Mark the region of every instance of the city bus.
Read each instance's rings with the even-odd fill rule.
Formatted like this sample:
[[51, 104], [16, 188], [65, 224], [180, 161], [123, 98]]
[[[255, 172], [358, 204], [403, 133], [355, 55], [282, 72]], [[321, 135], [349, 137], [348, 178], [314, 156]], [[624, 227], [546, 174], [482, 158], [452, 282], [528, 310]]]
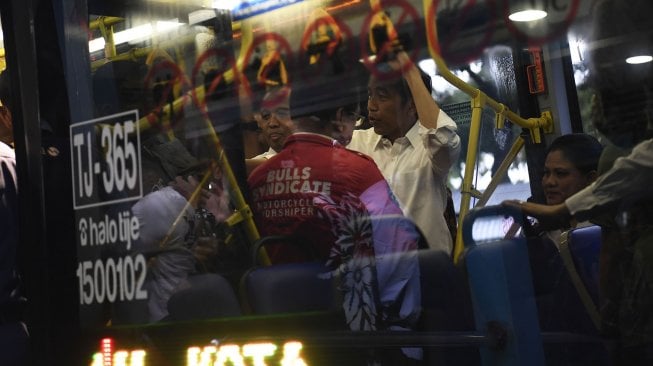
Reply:
[[[10, 110], [13, 131], [4, 141], [15, 150], [18, 187], [18, 233], [16, 262], [28, 336], [24, 365], [366, 365], [612, 365], [615, 342], [601, 328], [599, 277], [600, 234], [575, 239], [571, 230], [563, 235], [590, 245], [589, 254], [560, 267], [569, 271], [571, 300], [554, 298], [564, 291], [555, 284], [550, 294], [560, 313], [570, 312], [581, 326], [553, 328], [543, 326], [524, 234], [506, 235], [513, 223], [535, 220], [500, 203], [513, 200], [547, 203], [542, 184], [548, 145], [560, 136], [582, 133], [595, 137], [608, 151], [626, 151], [650, 136], [652, 35], [647, 0], [626, 6], [617, 0], [122, 0], [6, 1], [0, 5], [2, 28], [2, 106]], [[261, 211], [312, 210], [310, 201], [276, 202], [274, 207], [256, 206], [248, 182], [248, 162], [271, 148], [263, 133], [265, 99], [272, 91], [312, 84], [327, 102], [347, 96], [358, 106], [353, 129], [375, 128], [367, 113], [373, 96], [367, 81], [399, 80], [414, 67], [430, 77], [433, 101], [455, 124], [460, 146], [443, 179], [448, 191], [450, 251], [437, 251], [424, 245], [403, 254], [416, 264], [419, 287], [414, 317], [406, 327], [352, 327], [345, 285], [323, 258], [280, 264], [270, 259], [276, 245], [311, 247], [311, 238], [273, 237], [260, 230]], [[599, 114], [607, 109], [624, 117], [616, 128]], [[408, 59], [397, 68], [388, 68], [400, 53]], [[422, 233], [430, 226], [418, 226], [423, 241], [441, 240]], [[651, 295], [639, 294], [630, 299], [646, 301]], [[590, 260], [586, 267], [570, 269], [584, 260]], [[605, 84], [623, 86], [607, 92]], [[368, 225], [394, 225], [382, 220]], [[364, 302], [357, 311], [374, 307]]]

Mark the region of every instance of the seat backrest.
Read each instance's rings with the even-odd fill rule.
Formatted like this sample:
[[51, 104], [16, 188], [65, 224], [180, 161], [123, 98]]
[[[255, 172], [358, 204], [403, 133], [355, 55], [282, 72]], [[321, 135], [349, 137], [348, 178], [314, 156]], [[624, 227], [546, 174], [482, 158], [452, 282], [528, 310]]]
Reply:
[[429, 249], [422, 249], [417, 251], [420, 270], [420, 279], [422, 314], [422, 329], [433, 331], [456, 331], [473, 329], [471, 302], [469, 295], [469, 289], [461, 269], [454, 266], [452, 259], [447, 252]]
[[173, 294], [168, 301], [167, 306], [169, 314], [171, 320], [192, 320], [236, 316], [241, 315], [241, 308], [236, 295], [231, 285], [225, 278], [217, 274], [209, 273], [188, 277], [188, 284]]
[[333, 281], [330, 277], [330, 272], [323, 263], [315, 262], [280, 264], [254, 268], [245, 273], [241, 281], [240, 292], [244, 307], [255, 314], [269, 314], [295, 312], [327, 311], [336, 309], [336, 299]]
[[[464, 260], [467, 267], [477, 330], [484, 333], [495, 323], [506, 329], [508, 337], [505, 348], [494, 350], [489, 347], [482, 347], [481, 354], [483, 364], [504, 365], [544, 365], [544, 355], [528, 257], [527, 247], [524, 238], [503, 239], [503, 235], [489, 238], [482, 242], [476, 242], [472, 234], [474, 223], [479, 218], [485, 218], [479, 221], [484, 225], [502, 225], [503, 216], [510, 215], [516, 220], [521, 220], [521, 213], [510, 211], [498, 206], [489, 206], [484, 208], [471, 210], [464, 220], [463, 236], [466, 249]], [[487, 220], [487, 217], [499, 217], [499, 220]]]
[[573, 284], [589, 316], [597, 329], [600, 327], [600, 319], [598, 311], [599, 303], [599, 260], [602, 238], [602, 234], [600, 226], [594, 225], [568, 230], [562, 234], [560, 242], [560, 254], [563, 262]]

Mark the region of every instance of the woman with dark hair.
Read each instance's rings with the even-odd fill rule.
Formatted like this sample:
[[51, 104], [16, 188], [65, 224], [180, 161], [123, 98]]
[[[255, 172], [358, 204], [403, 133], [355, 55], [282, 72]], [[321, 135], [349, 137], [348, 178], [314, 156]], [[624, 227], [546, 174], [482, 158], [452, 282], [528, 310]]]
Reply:
[[603, 148], [597, 139], [587, 134], [578, 133], [560, 136], [552, 142], [547, 151], [542, 180], [542, 184], [547, 204], [555, 204], [560, 203], [592, 182], [597, 178], [597, 166]]
[[613, 145], [625, 151], [603, 155], [604, 171], [594, 183], [560, 203], [553, 205], [543, 205], [527, 202], [507, 201], [504, 205], [518, 208], [524, 213], [541, 219], [558, 218], [574, 218], [579, 221], [591, 219], [602, 227], [602, 237], [599, 271], [601, 335], [610, 340], [610, 361], [615, 365], [653, 365], [653, 231], [653, 190], [653, 140], [651, 136], [651, 116], [653, 109], [653, 65], [649, 63], [631, 65], [624, 61], [624, 57], [653, 54], [653, 23], [649, 20], [653, 10], [653, 2], [647, 0], [617, 1], [598, 1], [593, 20], [593, 34], [590, 39], [594, 45], [587, 56], [593, 65], [592, 85], [596, 91], [592, 100], [592, 123]]
[[[589, 221], [579, 222], [572, 218], [566, 217], [562, 219], [555, 217], [524, 228], [524, 233], [527, 239], [529, 256], [534, 289], [540, 324], [543, 331], [565, 331], [575, 333], [597, 334], [596, 328], [588, 311], [582, 301], [564, 265], [560, 252], [560, 246], [563, 231], [568, 229], [589, 226]], [[560, 136], [553, 141], [548, 148], [541, 182], [547, 205], [555, 205], [565, 201], [569, 197], [591, 184], [597, 177], [597, 168], [603, 147], [596, 138], [586, 134], [579, 133]], [[545, 350], [547, 361], [551, 364], [562, 365], [567, 364], [598, 365], [605, 353], [598, 347], [578, 345], [546, 345]]]
[[[579, 133], [574, 134], [562, 135], [553, 140], [547, 149], [541, 183], [547, 205], [557, 205], [589, 185], [598, 177], [597, 170], [603, 147], [599, 141], [590, 135]], [[577, 222], [568, 218], [561, 219], [558, 217], [547, 217], [534, 224], [529, 220], [524, 220], [524, 236], [533, 237], [545, 235], [557, 246], [561, 231], [579, 226]], [[515, 223], [508, 232], [507, 237], [512, 237], [519, 227]]]

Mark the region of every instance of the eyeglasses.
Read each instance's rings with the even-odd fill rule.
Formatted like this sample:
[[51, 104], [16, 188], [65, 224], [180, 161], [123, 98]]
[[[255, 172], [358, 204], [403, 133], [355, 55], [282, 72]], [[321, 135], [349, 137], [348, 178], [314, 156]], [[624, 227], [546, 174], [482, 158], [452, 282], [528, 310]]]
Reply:
[[278, 108], [273, 111], [267, 110], [261, 110], [260, 114], [263, 121], [268, 122], [271, 120], [273, 113], [278, 119], [285, 120], [289, 120], [290, 118], [290, 110], [287, 108]]

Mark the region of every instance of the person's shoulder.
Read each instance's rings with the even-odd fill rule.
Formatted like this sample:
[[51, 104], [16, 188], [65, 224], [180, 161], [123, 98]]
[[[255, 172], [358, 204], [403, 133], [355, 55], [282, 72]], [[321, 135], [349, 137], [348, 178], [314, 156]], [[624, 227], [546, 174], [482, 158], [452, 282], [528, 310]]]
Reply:
[[0, 158], [5, 159], [15, 160], [15, 153], [13, 148], [12, 148], [8, 145], [2, 142], [0, 142]]
[[253, 168], [247, 179], [248, 185], [252, 186], [256, 185], [266, 173], [269, 169], [269, 159], [257, 159], [256, 162], [257, 163]]
[[361, 141], [371, 141], [378, 140], [380, 137], [374, 130], [373, 128], [369, 128], [367, 129], [357, 129], [353, 131], [352, 136], [352, 142], [355, 142], [356, 140]]
[[357, 150], [347, 147], [343, 149], [347, 155], [355, 157], [351, 160], [354, 162], [361, 163], [371, 163], [375, 164], [373, 158], [366, 154]]
[[376, 134], [372, 128], [368, 129], [362, 130], [354, 130], [351, 140], [347, 147], [352, 150], [367, 151], [373, 149], [378, 142], [380, 138], [380, 136]]
[[247, 181], [250, 186], [254, 185], [266, 176], [268, 171], [275, 168], [279, 166], [279, 162], [284, 159], [287, 159], [287, 151], [283, 150], [280, 152], [263, 159], [256, 159], [256, 165], [252, 171], [249, 175]]
[[370, 138], [378, 136], [375, 132], [373, 128], [369, 128], [367, 129], [357, 129], [353, 130], [352, 139], [357, 138]]
[[372, 157], [358, 151], [349, 149], [345, 149], [346, 157], [345, 157], [347, 168], [352, 176], [364, 177], [365, 180], [376, 181], [383, 178], [383, 176]]

